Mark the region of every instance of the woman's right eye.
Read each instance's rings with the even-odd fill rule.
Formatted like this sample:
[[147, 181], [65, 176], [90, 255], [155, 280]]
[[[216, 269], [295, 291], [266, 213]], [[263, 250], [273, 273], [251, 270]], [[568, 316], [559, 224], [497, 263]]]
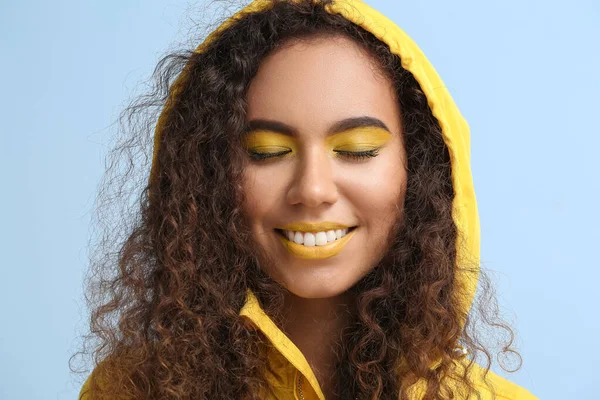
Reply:
[[292, 151], [290, 150], [285, 150], [277, 152], [261, 152], [250, 150], [249, 152], [248, 150], [248, 155], [254, 160], [259, 160], [257, 161], [273, 158], [287, 154]]

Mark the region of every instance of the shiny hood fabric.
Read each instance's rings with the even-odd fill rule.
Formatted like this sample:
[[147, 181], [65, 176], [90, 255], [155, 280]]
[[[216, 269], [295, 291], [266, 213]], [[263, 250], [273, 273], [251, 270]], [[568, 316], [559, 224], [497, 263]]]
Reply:
[[[455, 195], [453, 202], [453, 217], [459, 232], [457, 244], [457, 263], [466, 262], [478, 266], [480, 251], [480, 226], [470, 164], [470, 132], [469, 127], [435, 69], [414, 41], [400, 28], [384, 15], [360, 0], [337, 0], [325, 6], [329, 13], [338, 14], [367, 30], [389, 46], [390, 50], [401, 58], [402, 67], [411, 72], [420, 85], [427, 98], [431, 110], [441, 126], [443, 137], [451, 158], [452, 178]], [[265, 397], [271, 399], [299, 399], [298, 381], [301, 375], [304, 380], [302, 391], [305, 399], [325, 399], [317, 380], [307, 361], [301, 352], [264, 312], [254, 294], [248, 290], [245, 306], [241, 309], [240, 315], [245, 316], [255, 329], [260, 329], [272, 343], [274, 350], [270, 352], [270, 362], [274, 371], [267, 377], [274, 391]], [[173, 84], [170, 97], [158, 121], [155, 133], [153, 162], [150, 179], [155, 179], [159, 168], [157, 160], [161, 133], [166, 122], [166, 110], [186, 83], [185, 68]], [[491, 372], [486, 377], [493, 385], [499, 399], [536, 399], [527, 390]], [[255, 0], [225, 21], [198, 46], [195, 52], [200, 52], [235, 21], [247, 14], [264, 10], [272, 4], [272, 0]], [[456, 272], [456, 293], [464, 311], [468, 311], [472, 305], [477, 285], [477, 275]], [[471, 374], [484, 399], [491, 399], [491, 394], [482, 381], [483, 368], [475, 364]], [[425, 389], [425, 381], [414, 386], [413, 399], [421, 399]]]

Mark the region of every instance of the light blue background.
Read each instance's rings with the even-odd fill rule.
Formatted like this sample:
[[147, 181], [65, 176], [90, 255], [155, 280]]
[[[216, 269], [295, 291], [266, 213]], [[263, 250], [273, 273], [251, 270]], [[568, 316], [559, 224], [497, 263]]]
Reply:
[[[598, 259], [600, 218], [598, 213], [600, 130], [598, 126], [600, 72], [600, 3], [593, 0], [550, 1], [508, 0], [495, 2], [423, 0], [403, 1], [367, 1], [401, 26], [422, 48], [446, 83], [472, 129], [472, 162], [482, 225], [482, 254], [484, 266], [495, 271], [500, 302], [507, 318], [514, 322], [524, 363], [522, 370], [509, 377], [543, 399], [598, 399], [599, 318]], [[0, 1], [0, 33], [2, 92], [0, 99], [2, 208], [0, 317], [0, 399], [74, 399], [82, 382], [70, 376], [67, 361], [77, 347], [77, 333], [86, 329], [87, 313], [83, 307], [82, 282], [87, 259], [90, 215], [96, 188], [104, 168], [105, 144], [114, 132], [113, 122], [140, 82], [148, 78], [159, 58], [176, 42], [185, 40], [190, 17], [207, 2], [164, 0], [83, 2], [72, 0], [38, 1]]]

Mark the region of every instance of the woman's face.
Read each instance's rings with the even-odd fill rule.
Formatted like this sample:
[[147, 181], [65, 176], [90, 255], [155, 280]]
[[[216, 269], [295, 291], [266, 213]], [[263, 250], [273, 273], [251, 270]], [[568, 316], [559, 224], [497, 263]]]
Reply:
[[247, 200], [244, 211], [251, 224], [254, 241], [269, 255], [269, 260], [261, 260], [261, 266], [271, 277], [297, 296], [307, 298], [323, 298], [337, 296], [353, 286], [375, 266], [387, 249], [388, 236], [403, 207], [406, 183], [405, 152], [402, 141], [401, 118], [398, 102], [390, 81], [381, 74], [367, 53], [351, 40], [343, 37], [331, 37], [303, 42], [292, 42], [264, 60], [247, 93], [247, 121], [250, 128], [243, 138], [248, 154], [243, 184]]

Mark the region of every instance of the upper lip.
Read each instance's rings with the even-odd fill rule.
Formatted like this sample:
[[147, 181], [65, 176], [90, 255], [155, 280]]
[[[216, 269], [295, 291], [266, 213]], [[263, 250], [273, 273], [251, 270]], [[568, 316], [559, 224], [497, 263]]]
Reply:
[[280, 229], [290, 231], [313, 232], [322, 232], [331, 230], [344, 229], [351, 227], [344, 224], [328, 221], [323, 222], [296, 222], [284, 225], [277, 228]]

